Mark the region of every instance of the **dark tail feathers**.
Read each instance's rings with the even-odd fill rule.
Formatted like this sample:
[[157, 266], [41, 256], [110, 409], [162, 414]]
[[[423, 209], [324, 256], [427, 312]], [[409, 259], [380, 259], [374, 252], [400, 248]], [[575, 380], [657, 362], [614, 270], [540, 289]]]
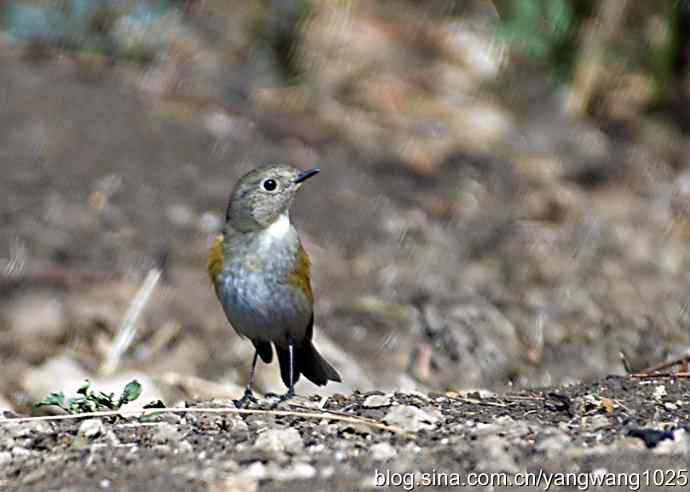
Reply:
[[[324, 385], [329, 381], [341, 382], [341, 378], [337, 371], [322, 357], [310, 342], [306, 346], [295, 348], [294, 355], [294, 372], [293, 379], [295, 384], [299, 379], [301, 373], [309, 380], [315, 384], [320, 386]], [[276, 352], [278, 356], [282, 380], [287, 387], [290, 387], [289, 374], [289, 350], [276, 346]]]

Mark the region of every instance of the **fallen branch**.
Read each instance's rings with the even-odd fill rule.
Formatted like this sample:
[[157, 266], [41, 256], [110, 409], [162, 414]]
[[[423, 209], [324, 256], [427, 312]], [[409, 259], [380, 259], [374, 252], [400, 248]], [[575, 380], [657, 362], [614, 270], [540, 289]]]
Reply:
[[463, 397], [452, 397], [453, 400], [469, 404], [476, 405], [482, 405], [487, 406], [498, 407], [503, 408], [515, 405], [517, 403], [515, 402], [504, 403], [488, 401], [478, 399]]
[[630, 374], [630, 377], [641, 379], [668, 378], [679, 378], [683, 379], [686, 378], [690, 378], [690, 372], [680, 371], [678, 372], [657, 372], [649, 373], [643, 372]]
[[[690, 377], [689, 367], [690, 361], [690, 354], [686, 354], [666, 362], [660, 363], [636, 372], [632, 370], [623, 353], [621, 353], [620, 356], [623, 364], [630, 377], [641, 378], [666, 377], [676, 377], [685, 378]], [[660, 372], [674, 367], [676, 366], [681, 366], [677, 372]]]

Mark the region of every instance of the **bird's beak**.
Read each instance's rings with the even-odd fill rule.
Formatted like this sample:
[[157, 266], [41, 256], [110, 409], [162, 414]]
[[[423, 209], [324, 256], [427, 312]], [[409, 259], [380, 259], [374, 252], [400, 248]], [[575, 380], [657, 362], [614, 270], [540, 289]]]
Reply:
[[311, 169], [302, 171], [297, 177], [294, 182], [295, 184], [299, 184], [320, 172], [320, 167], [316, 167]]

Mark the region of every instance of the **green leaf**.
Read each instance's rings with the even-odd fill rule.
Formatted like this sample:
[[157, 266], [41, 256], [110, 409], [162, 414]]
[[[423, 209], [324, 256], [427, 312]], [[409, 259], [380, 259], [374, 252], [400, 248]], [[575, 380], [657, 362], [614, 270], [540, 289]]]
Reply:
[[64, 409], [64, 403], [65, 397], [63, 391], [56, 392], [50, 393], [47, 397], [40, 401], [34, 404], [34, 407], [38, 408], [44, 406], [58, 406]]
[[114, 393], [107, 394], [103, 392], [99, 391], [98, 392], [94, 392], [86, 397], [91, 401], [100, 409], [108, 409], [112, 410], [120, 407], [114, 398]]
[[141, 394], [142, 389], [140, 384], [137, 380], [133, 380], [126, 385], [122, 394], [119, 401], [120, 406], [133, 401], [137, 399]]
[[86, 413], [93, 412], [97, 410], [95, 403], [89, 399], [82, 397], [77, 397], [69, 400], [69, 409], [70, 413]]
[[77, 391], [77, 394], [81, 394], [86, 396], [88, 395], [91, 384], [90, 380], [86, 379], [82, 385], [81, 385]]

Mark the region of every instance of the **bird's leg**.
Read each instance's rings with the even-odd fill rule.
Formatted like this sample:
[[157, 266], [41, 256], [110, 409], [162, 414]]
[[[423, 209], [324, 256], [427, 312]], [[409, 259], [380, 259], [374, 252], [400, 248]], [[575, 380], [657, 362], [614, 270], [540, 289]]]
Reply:
[[253, 403], [257, 403], [257, 399], [253, 396], [252, 388], [255, 371], [258, 355], [258, 350], [255, 350], [253, 357], [252, 362], [250, 373], [249, 381], [245, 389], [243, 397], [241, 399], [233, 401], [237, 408], [246, 408], [250, 402]]
[[288, 345], [289, 367], [289, 387], [288, 391], [284, 394], [279, 396], [276, 405], [282, 402], [289, 400], [295, 396], [294, 385], [294, 373], [295, 369], [294, 352], [294, 341], [292, 337], [288, 337]]

